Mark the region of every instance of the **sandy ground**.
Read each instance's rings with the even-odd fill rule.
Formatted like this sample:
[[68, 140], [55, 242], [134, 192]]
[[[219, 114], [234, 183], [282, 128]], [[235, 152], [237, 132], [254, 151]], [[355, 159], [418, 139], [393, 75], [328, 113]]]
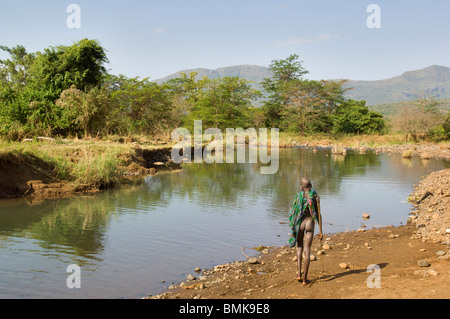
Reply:
[[[260, 254], [256, 261], [250, 259], [217, 266], [213, 269], [203, 270], [199, 274], [193, 271], [192, 275], [197, 278], [172, 287], [166, 293], [148, 298], [161, 299], [179, 298], [184, 299], [252, 299], [331, 298], [361, 299], [382, 298], [422, 298], [450, 299], [450, 277], [449, 244], [428, 242], [419, 238], [415, 233], [416, 227], [409, 223], [407, 225], [396, 227], [391, 226], [383, 228], [333, 234], [325, 237], [321, 242], [315, 237], [312, 254], [317, 257], [311, 263], [308, 277], [311, 283], [305, 286], [295, 279], [296, 271], [295, 248], [277, 247]], [[378, 270], [368, 270], [369, 265], [378, 265]], [[429, 265], [425, 267], [419, 266], [419, 262], [424, 260]], [[319, 250], [325, 250], [324, 254], [318, 255]]]

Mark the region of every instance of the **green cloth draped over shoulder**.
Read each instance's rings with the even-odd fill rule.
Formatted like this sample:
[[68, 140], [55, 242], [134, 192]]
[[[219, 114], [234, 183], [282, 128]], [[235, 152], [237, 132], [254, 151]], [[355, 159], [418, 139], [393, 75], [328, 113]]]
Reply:
[[289, 239], [289, 243], [290, 247], [294, 247], [297, 241], [297, 236], [299, 232], [300, 225], [305, 216], [309, 213], [318, 224], [318, 216], [316, 208], [315, 203], [317, 199], [317, 195], [316, 190], [312, 189], [307, 193], [302, 191], [297, 194], [296, 195], [290, 209], [289, 218], [289, 224], [292, 231], [291, 236]]

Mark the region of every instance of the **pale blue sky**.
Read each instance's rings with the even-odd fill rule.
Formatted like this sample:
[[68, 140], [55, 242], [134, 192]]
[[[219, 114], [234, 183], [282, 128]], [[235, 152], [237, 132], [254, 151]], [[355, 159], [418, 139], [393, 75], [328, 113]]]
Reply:
[[[288, 0], [284, 1], [266, 0], [229, 0], [225, 1], [187, 0], [142, 1], [136, 0], [121, 1], [71, 0], [22, 0], [10, 1], [0, 0], [0, 44], [10, 46], [21, 44], [32, 52], [60, 44], [67, 45], [84, 38], [97, 39], [108, 52], [110, 73], [156, 79], [181, 70], [200, 67], [213, 69], [230, 65], [251, 64], [268, 66], [273, 59], [283, 59], [293, 53], [299, 54], [305, 68], [311, 73], [306, 77], [313, 79], [345, 78], [355, 80], [375, 80], [399, 75], [405, 71], [423, 68], [434, 64], [450, 66], [450, 1], [424, 0]], [[81, 11], [81, 29], [69, 29], [66, 24], [68, 4], [79, 4]], [[379, 4], [381, 11], [381, 29], [369, 29], [366, 24], [368, 4]]]

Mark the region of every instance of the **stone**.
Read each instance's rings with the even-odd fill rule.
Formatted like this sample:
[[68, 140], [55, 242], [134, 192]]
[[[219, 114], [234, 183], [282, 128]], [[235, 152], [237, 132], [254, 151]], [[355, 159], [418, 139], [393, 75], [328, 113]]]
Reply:
[[326, 244], [325, 244], [321, 247], [325, 250], [329, 250], [331, 248], [330, 245]]
[[348, 264], [344, 263], [340, 263], [339, 266], [339, 267], [343, 269], [347, 269], [349, 267]]
[[315, 261], [316, 259], [316, 257], [315, 256], [311, 254], [310, 257], [310, 261]]
[[433, 269], [428, 269], [427, 271], [427, 275], [428, 274], [432, 276], [436, 276], [440, 274], [435, 270]]
[[444, 251], [440, 251], [436, 252], [436, 255], [438, 256], [442, 256], [446, 254], [446, 252]]
[[201, 268], [199, 267], [195, 268], [194, 271], [198, 273], [201, 272]]
[[426, 249], [420, 249], [420, 252], [426, 252]]
[[194, 280], [197, 278], [191, 274], [190, 274], [185, 278], [188, 280]]
[[395, 237], [395, 235], [393, 234], [391, 234], [387, 237], [390, 239], [394, 239]]
[[258, 261], [256, 257], [251, 257], [247, 259], [248, 263], [253, 264], [259, 263], [258, 262]]
[[418, 262], [418, 266], [423, 267], [429, 267], [430, 265], [428, 261], [426, 260], [419, 260]]
[[362, 217], [365, 219], [369, 219], [370, 217], [371, 216], [367, 213], [363, 213]]

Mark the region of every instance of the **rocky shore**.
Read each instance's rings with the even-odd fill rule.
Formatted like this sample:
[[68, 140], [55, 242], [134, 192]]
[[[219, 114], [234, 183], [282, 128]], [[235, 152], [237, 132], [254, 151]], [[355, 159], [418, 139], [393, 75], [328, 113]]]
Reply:
[[318, 147], [323, 148], [330, 148], [336, 152], [342, 152], [348, 150], [352, 150], [360, 152], [372, 151], [376, 153], [382, 153], [391, 154], [395, 153], [402, 154], [403, 157], [408, 158], [414, 156], [418, 156], [425, 160], [433, 158], [450, 160], [450, 145], [428, 144], [415, 144], [393, 145], [387, 145], [372, 147], [361, 146], [357, 144], [356, 146], [352, 145], [338, 144], [327, 141], [320, 141], [316, 142], [307, 143], [291, 142], [280, 142], [280, 148], [303, 147], [309, 147], [314, 148]]
[[409, 199], [416, 209], [410, 213], [410, 219], [417, 229], [416, 234], [419, 238], [433, 242], [450, 244], [450, 169], [431, 173], [417, 185], [415, 190], [411, 195]]

